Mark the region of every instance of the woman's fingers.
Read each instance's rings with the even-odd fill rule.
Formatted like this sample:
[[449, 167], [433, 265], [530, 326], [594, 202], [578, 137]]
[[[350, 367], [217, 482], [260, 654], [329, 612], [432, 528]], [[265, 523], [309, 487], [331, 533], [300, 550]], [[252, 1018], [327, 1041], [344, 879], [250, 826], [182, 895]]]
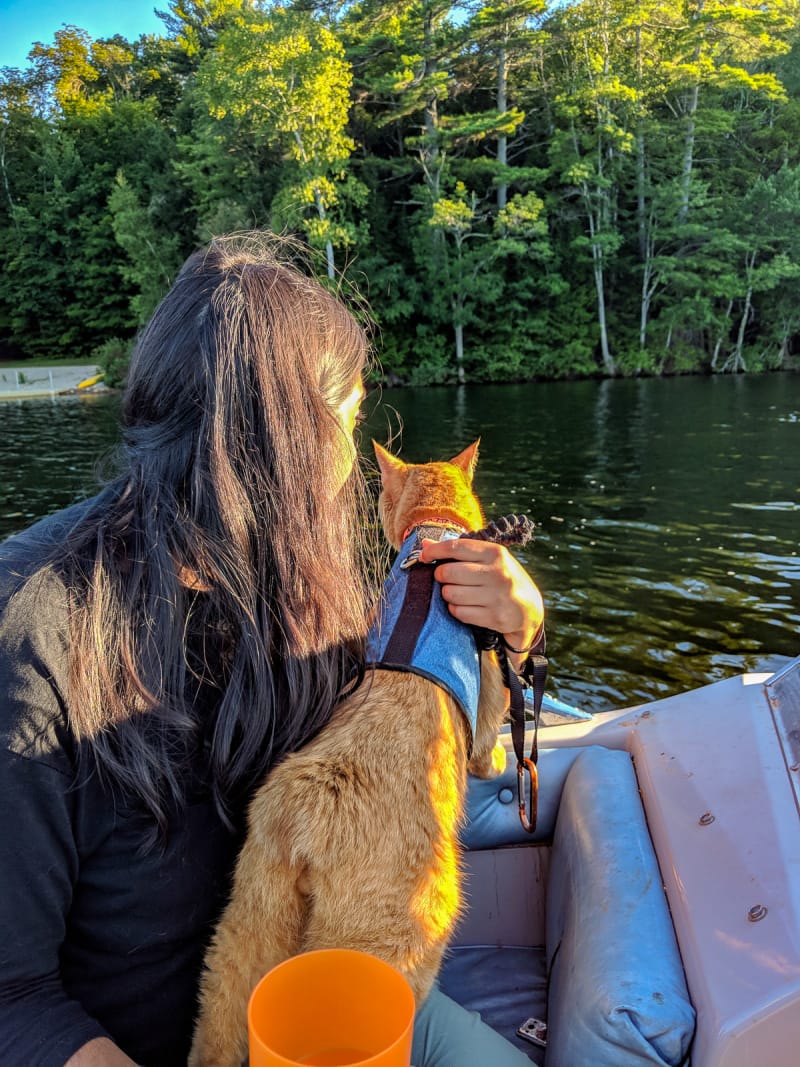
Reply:
[[527, 648], [541, 630], [545, 613], [539, 589], [522, 566], [505, 547], [493, 543], [464, 539], [438, 542], [422, 541], [421, 562], [437, 563], [434, 575], [442, 587], [442, 594], [452, 615], [466, 624], [495, 630], [504, 636], [508, 644], [516, 648]]

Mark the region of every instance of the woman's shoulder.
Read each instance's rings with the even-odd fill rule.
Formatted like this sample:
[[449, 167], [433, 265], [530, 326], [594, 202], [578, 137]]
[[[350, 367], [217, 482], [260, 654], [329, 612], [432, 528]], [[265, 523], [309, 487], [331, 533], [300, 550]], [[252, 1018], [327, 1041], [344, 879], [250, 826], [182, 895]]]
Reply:
[[67, 590], [53, 563], [58, 546], [80, 518], [86, 505], [79, 505], [43, 519], [28, 529], [0, 544], [0, 690], [5, 695], [0, 704], [0, 745], [5, 751], [53, 765], [63, 771], [71, 762], [64, 749], [71, 749], [65, 697], [69, 667]]
[[57, 573], [58, 549], [84, 513], [89, 502], [85, 502], [43, 518], [27, 529], [0, 543], [0, 642], [15, 644], [35, 629], [53, 633], [66, 609], [66, 591], [64, 583]]
[[23, 531], [0, 542], [0, 605], [2, 605], [48, 562], [54, 558], [59, 545], [65, 542], [69, 534], [85, 517], [95, 504], [96, 498], [79, 503], [42, 518]]

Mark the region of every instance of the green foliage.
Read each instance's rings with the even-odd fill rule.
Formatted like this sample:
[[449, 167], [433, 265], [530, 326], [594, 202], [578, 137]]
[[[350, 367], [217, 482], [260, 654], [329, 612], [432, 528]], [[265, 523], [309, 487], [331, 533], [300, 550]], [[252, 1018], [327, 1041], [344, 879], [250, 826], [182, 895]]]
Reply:
[[143, 207], [123, 172], [119, 171], [108, 202], [115, 239], [127, 255], [129, 263], [120, 267], [122, 277], [133, 286], [135, 290], [130, 302], [132, 312], [137, 324], [144, 325], [169, 287], [180, 266], [177, 234], [166, 232], [156, 222], [160, 205], [157, 194], [152, 195], [149, 208]]
[[229, 21], [199, 64], [194, 94], [212, 122], [228, 121], [233, 137], [278, 152], [284, 161], [282, 180], [271, 208], [279, 223], [303, 229], [312, 246], [327, 250], [329, 275], [334, 276], [334, 249], [353, 245], [358, 229], [348, 221], [343, 202], [350, 197], [363, 201], [363, 194], [355, 182], [345, 182], [347, 165], [354, 143], [347, 130], [351, 70], [338, 37], [323, 21], [299, 9], [274, 5], [271, 10], [245, 8]]
[[110, 388], [120, 388], [124, 383], [126, 377], [131, 355], [132, 342], [113, 336], [96, 347], [92, 352], [92, 359], [102, 370], [104, 374], [104, 383]]
[[128, 338], [145, 321], [193, 246], [221, 232], [264, 226], [301, 236], [320, 253], [323, 272], [363, 291], [376, 323], [376, 350], [387, 378], [416, 384], [765, 369], [795, 366], [800, 345], [800, 248], [800, 0], [712, 0], [685, 4], [644, 0], [168, 0], [162, 36], [97, 40], [69, 24], [32, 49], [28, 68], [0, 74], [0, 347], [28, 358], [101, 356], [112, 381], [127, 357]]

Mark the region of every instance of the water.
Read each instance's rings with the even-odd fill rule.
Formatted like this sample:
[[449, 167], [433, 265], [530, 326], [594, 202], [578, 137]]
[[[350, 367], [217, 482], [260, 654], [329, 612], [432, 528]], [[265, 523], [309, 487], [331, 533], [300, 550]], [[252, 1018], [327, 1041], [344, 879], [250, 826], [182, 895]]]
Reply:
[[[512, 512], [529, 514], [537, 522], [536, 541], [525, 550], [525, 564], [541, 586], [547, 603], [552, 692], [592, 711], [653, 699], [760, 666], [767, 656], [800, 654], [800, 562], [797, 531], [800, 508], [800, 377], [782, 374], [754, 377], [581, 382], [390, 391], [369, 399], [364, 441], [404, 428], [395, 449], [412, 461], [449, 457], [480, 435], [481, 456], [475, 481], [489, 518]], [[22, 528], [35, 518], [74, 501], [92, 487], [95, 460], [116, 442], [116, 397], [15, 401], [0, 405], [0, 536]]]
[[[592, 711], [660, 697], [755, 667], [771, 654], [800, 654], [800, 560], [798, 553], [800, 465], [800, 376], [774, 375], [758, 377], [607, 381], [387, 392], [370, 425], [380, 435], [403, 421], [402, 450], [407, 459], [419, 461], [451, 455], [480, 435], [482, 452], [475, 481], [489, 518], [512, 511], [530, 514], [537, 522], [536, 542], [526, 552], [526, 564], [542, 588], [547, 606], [552, 689], [560, 697]], [[397, 410], [389, 420], [386, 405]]]
[[41, 398], [22, 400], [0, 400], [0, 539], [24, 528], [36, 519], [82, 499], [97, 485], [96, 472], [101, 461], [118, 441], [119, 396], [99, 394], [94, 396]]

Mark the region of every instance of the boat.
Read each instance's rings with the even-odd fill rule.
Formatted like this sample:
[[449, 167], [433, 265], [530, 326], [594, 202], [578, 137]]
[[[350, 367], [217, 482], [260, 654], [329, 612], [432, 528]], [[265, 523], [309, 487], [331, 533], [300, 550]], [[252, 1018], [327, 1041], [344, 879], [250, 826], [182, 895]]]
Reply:
[[105, 379], [105, 372], [100, 372], [85, 379], [79, 382], [76, 387], [77, 390], [87, 389], [92, 387]]
[[795, 1067], [800, 1055], [800, 657], [769, 670], [742, 674], [654, 702], [590, 715], [546, 698], [539, 737], [537, 826], [527, 833], [518, 816], [516, 759], [509, 734], [503, 737], [508, 756], [506, 772], [497, 780], [470, 780], [465, 865], [466, 908], [439, 979], [445, 993], [472, 1009], [544, 1067], [680, 1067]]

